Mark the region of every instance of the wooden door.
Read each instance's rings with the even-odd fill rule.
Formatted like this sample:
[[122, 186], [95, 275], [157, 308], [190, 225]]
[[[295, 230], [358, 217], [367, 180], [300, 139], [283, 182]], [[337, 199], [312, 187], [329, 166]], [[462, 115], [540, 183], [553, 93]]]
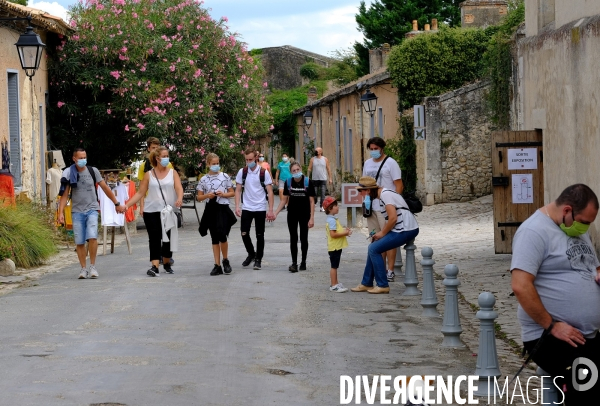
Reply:
[[519, 225], [544, 204], [543, 159], [542, 134], [541, 129], [531, 131], [500, 131], [492, 133], [492, 177], [494, 236], [495, 252], [499, 254], [512, 253], [512, 243], [514, 235]]

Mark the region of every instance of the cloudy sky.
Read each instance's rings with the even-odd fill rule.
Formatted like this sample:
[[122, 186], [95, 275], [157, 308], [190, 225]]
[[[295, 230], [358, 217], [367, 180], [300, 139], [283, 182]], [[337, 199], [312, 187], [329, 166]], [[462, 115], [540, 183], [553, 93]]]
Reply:
[[[225, 16], [229, 19], [229, 27], [232, 32], [237, 32], [243, 41], [248, 43], [248, 49], [285, 45], [291, 45], [324, 55], [329, 55], [332, 51], [350, 47], [356, 40], [362, 41], [362, 34], [358, 32], [354, 16], [357, 12], [361, 0], [305, 0], [301, 1], [281, 0], [205, 0], [204, 7], [211, 9], [210, 15], [216, 19]], [[41, 9], [65, 19], [68, 7], [79, 0], [58, 0], [53, 2], [47, 1], [29, 0], [29, 6]], [[372, 0], [366, 0], [367, 5]]]

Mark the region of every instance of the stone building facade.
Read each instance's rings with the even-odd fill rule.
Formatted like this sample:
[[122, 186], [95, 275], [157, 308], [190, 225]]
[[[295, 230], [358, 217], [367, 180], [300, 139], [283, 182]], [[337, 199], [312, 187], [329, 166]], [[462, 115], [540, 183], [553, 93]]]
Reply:
[[[27, 21], [7, 22], [3, 21], [0, 26], [0, 141], [8, 142], [11, 159], [11, 172], [14, 176], [16, 189], [27, 193], [28, 197], [45, 201], [45, 180], [47, 165], [45, 156], [47, 151], [46, 124], [46, 99], [48, 92], [48, 77], [45, 50], [38, 70], [30, 81], [21, 67], [18, 55], [14, 45], [27, 26]], [[69, 35], [73, 30], [58, 17], [52, 16], [43, 11], [0, 0], [0, 16], [11, 18], [32, 16], [31, 24], [43, 42], [47, 44], [47, 37], [54, 35]]]
[[479, 27], [484, 28], [489, 26], [498, 24], [503, 17], [506, 16], [508, 9], [508, 2], [505, 0], [467, 0], [460, 3], [461, 13], [461, 26], [465, 28]]
[[492, 170], [491, 153], [491, 125], [485, 111], [484, 96], [489, 86], [488, 82], [477, 82], [439, 96], [425, 98], [426, 141], [417, 141], [417, 192], [427, 206], [438, 203], [460, 201], [468, 201], [491, 193], [491, 174]]
[[300, 69], [302, 65], [308, 62], [312, 62], [325, 67], [329, 67], [333, 61], [331, 58], [288, 45], [277, 47], [263, 48], [259, 57], [265, 70], [265, 79], [268, 83], [270, 88], [281, 90], [289, 90], [303, 85], [303, 79], [300, 74]]

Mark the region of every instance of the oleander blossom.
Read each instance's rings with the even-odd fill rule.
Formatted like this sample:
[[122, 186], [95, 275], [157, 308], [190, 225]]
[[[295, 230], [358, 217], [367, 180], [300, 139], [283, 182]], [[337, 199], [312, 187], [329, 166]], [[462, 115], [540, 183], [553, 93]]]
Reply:
[[[223, 161], [238, 159], [236, 151], [252, 144], [253, 138], [268, 135], [273, 128], [272, 120], [265, 101], [262, 65], [249, 56], [244, 44], [226, 27], [227, 17], [214, 20], [198, 0], [106, 0], [85, 0], [72, 7], [70, 25], [78, 30], [69, 38], [62, 38], [55, 47], [48, 47], [49, 80], [51, 105], [57, 106], [55, 117], [47, 118], [56, 134], [53, 139], [62, 148], [71, 150], [73, 138], [87, 145], [100, 145], [95, 150], [95, 158], [107, 165], [126, 165], [138, 156], [140, 147], [149, 136], [157, 137], [173, 151], [172, 158], [183, 167], [199, 167], [208, 152], [216, 152]], [[106, 142], [98, 144], [98, 138]]]

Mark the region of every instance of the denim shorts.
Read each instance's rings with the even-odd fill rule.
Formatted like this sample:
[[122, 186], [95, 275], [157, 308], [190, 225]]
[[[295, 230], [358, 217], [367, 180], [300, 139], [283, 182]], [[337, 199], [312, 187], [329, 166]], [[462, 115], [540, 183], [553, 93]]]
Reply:
[[341, 258], [342, 250], [340, 249], [341, 250], [329, 251], [328, 252], [330, 258], [331, 268], [334, 269], [338, 269], [339, 267], [340, 262]]
[[92, 210], [84, 213], [74, 212], [72, 214], [73, 231], [76, 245], [83, 245], [89, 239], [98, 239], [98, 211]]

